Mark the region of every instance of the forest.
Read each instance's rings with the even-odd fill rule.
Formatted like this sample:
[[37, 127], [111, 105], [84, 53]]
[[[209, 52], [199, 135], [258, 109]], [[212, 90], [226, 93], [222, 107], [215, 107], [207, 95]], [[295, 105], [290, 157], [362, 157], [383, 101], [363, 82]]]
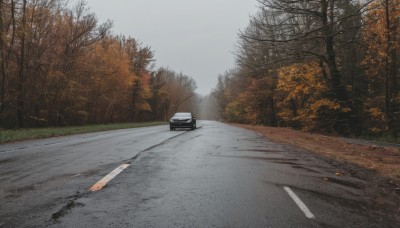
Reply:
[[0, 0], [0, 128], [18, 128], [60, 126], [121, 122], [132, 122], [166, 120], [178, 110], [191, 108], [195, 95], [196, 82], [188, 76], [165, 67], [155, 69], [155, 56], [150, 47], [144, 45], [133, 37], [117, 36], [111, 32], [112, 22], [99, 23], [95, 14], [90, 12], [84, 0], [72, 5], [65, 0]]
[[399, 137], [400, 125], [400, 82], [399, 78], [400, 52], [400, 0], [258, 0], [259, 9], [257, 13], [251, 17], [248, 27], [240, 31], [235, 51], [236, 67], [218, 76], [218, 84], [212, 93], [218, 104], [220, 117], [230, 122], [295, 128], [311, 132], [358, 136], [379, 136], [384, 135]]
[[[211, 95], [202, 98], [195, 94], [196, 84], [191, 77], [165, 67], [156, 68], [154, 51], [134, 38], [112, 34], [112, 22], [99, 23], [96, 15], [89, 10], [84, 0], [72, 5], [65, 0], [0, 0], [0, 128], [19, 128], [166, 120], [175, 112], [181, 110], [193, 110], [205, 119], [219, 118], [228, 122], [287, 127], [313, 132], [320, 132], [344, 135], [390, 135], [399, 138], [400, 120], [400, 0], [258, 0], [258, 13], [250, 17], [249, 26], [240, 31], [234, 53], [236, 63], [235, 67], [218, 76], [218, 83]], [[218, 109], [218, 114], [213, 113], [214, 109]]]

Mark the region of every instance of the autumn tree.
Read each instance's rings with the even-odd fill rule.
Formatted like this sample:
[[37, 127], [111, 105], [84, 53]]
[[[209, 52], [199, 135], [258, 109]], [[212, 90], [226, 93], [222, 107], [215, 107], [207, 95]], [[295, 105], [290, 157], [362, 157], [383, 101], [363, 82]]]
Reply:
[[123, 50], [117, 38], [113, 37], [108, 37], [96, 43], [93, 51], [88, 54], [82, 70], [86, 77], [77, 85], [73, 87], [77, 89], [80, 87], [82, 90], [77, 92], [76, 102], [67, 107], [69, 118], [78, 118], [75, 120], [92, 123], [105, 123], [119, 121], [127, 119], [128, 115], [127, 103], [130, 97], [129, 91], [136, 76], [130, 70], [130, 66], [129, 59]]
[[[116, 36], [111, 33], [112, 23], [108, 21], [102, 24], [98, 23], [95, 15], [88, 8], [85, 1], [77, 1], [72, 7], [61, 0], [10, 0], [0, 2], [0, 121], [1, 127], [37, 127], [71, 125], [77, 125], [89, 123], [102, 123], [164, 119], [174, 111], [182, 109], [192, 108], [189, 104], [194, 96], [195, 82], [188, 76], [164, 69], [154, 70], [154, 53], [150, 47], [143, 45], [132, 37]], [[167, 102], [168, 108], [163, 115], [158, 108]], [[160, 75], [160, 85], [156, 80], [155, 75]]]
[[396, 0], [379, 0], [370, 5], [369, 10], [365, 17], [365, 26], [363, 34], [363, 38], [366, 49], [366, 54], [363, 62], [366, 72], [369, 84], [369, 95], [364, 109], [369, 113], [370, 121], [369, 129], [373, 132], [383, 132], [388, 130], [395, 136], [399, 130], [398, 122], [400, 118], [399, 113], [400, 96], [399, 93], [399, 69], [400, 61], [398, 57], [400, 54], [400, 38], [398, 35], [400, 31], [400, 1]]
[[215, 89], [213, 90], [212, 95], [216, 100], [219, 107], [219, 116], [224, 119], [231, 122], [236, 122], [243, 123], [247, 121], [245, 119], [241, 100], [238, 99], [239, 96], [244, 90], [247, 85], [246, 78], [242, 77], [237, 70], [228, 70], [223, 74], [218, 76], [218, 83]]
[[[250, 69], [264, 69], [264, 77], [273, 77], [280, 66], [288, 64], [296, 64], [305, 61], [314, 61], [319, 63], [321, 69], [320, 80], [324, 80], [329, 88], [325, 92], [326, 98], [338, 103], [346, 109], [357, 110], [354, 106], [354, 92], [359, 90], [359, 84], [354, 83], [354, 78], [360, 79], [362, 72], [357, 61], [342, 61], [356, 53], [359, 36], [362, 25], [362, 15], [372, 1], [356, 2], [327, 0], [309, 1], [288, 1], [262, 0], [260, 4], [260, 12], [251, 19], [249, 28], [240, 34], [240, 42], [245, 44], [238, 55], [240, 67]], [[337, 120], [345, 125], [336, 130], [341, 131], [348, 127], [350, 121], [355, 121], [349, 113], [337, 113]]]
[[138, 42], [133, 38], [127, 38], [124, 36], [120, 38], [122, 46], [129, 60], [130, 70], [136, 77], [133, 81], [132, 85], [130, 89], [131, 98], [129, 101], [129, 115], [131, 120], [137, 120], [138, 116], [143, 112], [150, 112], [151, 108], [149, 102], [150, 98], [152, 97], [152, 93], [150, 84], [151, 76], [151, 64], [154, 59], [154, 54], [150, 47], [142, 47], [142, 44]]
[[195, 90], [197, 87], [195, 81], [190, 77], [181, 73], [176, 72], [167, 68], [161, 68], [154, 73], [152, 81], [154, 86], [152, 87], [153, 93], [152, 103], [153, 107], [152, 110], [157, 110], [155, 118], [160, 119], [168, 120], [175, 112], [182, 111], [191, 111], [194, 109], [192, 105], [192, 101], [195, 97]]
[[[24, 126], [30, 115], [28, 113], [31, 104], [27, 102], [32, 86], [30, 83], [36, 75], [40, 68], [36, 63], [38, 62], [38, 54], [42, 55], [45, 51], [37, 49], [49, 32], [48, 22], [52, 20], [48, 17], [59, 8], [58, 1], [53, 0], [31, 1], [26, 0], [22, 1], [14, 0], [16, 1], [1, 1], [1, 35], [1, 63], [2, 67], [1, 74], [2, 81], [1, 92], [1, 115], [3, 120], [3, 126], [14, 124], [17, 126]], [[11, 115], [17, 118], [14, 119], [6, 118]], [[11, 109], [15, 110], [13, 115]]]
[[354, 3], [350, 4], [349, 1], [333, 0], [306, 1], [300, 0], [294, 1], [290, 0], [262, 0], [261, 3], [266, 15], [273, 15], [274, 19], [272, 24], [261, 24], [260, 26], [268, 27], [277, 26], [280, 28], [280, 32], [276, 34], [266, 34], [261, 37], [247, 37], [256, 40], [271, 43], [280, 44], [284, 44], [279, 47], [281, 51], [285, 50], [286, 56], [292, 59], [305, 58], [311, 58], [321, 62], [321, 67], [326, 68], [327, 79], [333, 96], [340, 101], [346, 101], [348, 98], [348, 94], [342, 80], [342, 76], [337, 58], [337, 53], [338, 47], [335, 43], [341, 43], [340, 39], [345, 34], [357, 29], [360, 25], [356, 23], [351, 23], [353, 18], [359, 17], [366, 7], [372, 1], [367, 1], [362, 4]]
[[337, 121], [335, 117], [335, 112], [347, 112], [351, 110], [340, 110], [341, 108], [340, 103], [327, 99], [324, 95], [329, 88], [326, 82], [322, 80], [320, 80], [322, 72], [318, 62], [307, 62], [309, 63], [293, 64], [289, 66], [282, 67], [279, 71], [279, 79], [277, 85], [277, 99], [279, 100], [278, 107], [278, 115], [283, 122], [281, 125], [285, 126], [290, 126], [310, 131], [335, 132]]

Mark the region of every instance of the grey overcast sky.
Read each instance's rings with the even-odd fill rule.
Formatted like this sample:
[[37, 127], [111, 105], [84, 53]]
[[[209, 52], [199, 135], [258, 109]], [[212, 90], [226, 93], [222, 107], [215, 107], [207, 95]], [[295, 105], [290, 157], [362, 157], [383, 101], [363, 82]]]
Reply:
[[198, 88], [196, 92], [202, 95], [208, 94], [216, 85], [218, 76], [234, 66], [234, 57], [231, 53], [237, 40], [237, 33], [248, 25], [250, 15], [254, 15], [257, 10], [257, 0], [112, 0], [86, 0], [88, 6], [97, 16], [100, 22], [110, 19], [114, 25], [112, 29], [114, 33], [133, 37], [141, 42], [146, 46], [150, 46], [155, 53], [157, 67], [165, 66], [175, 71], [184, 73], [195, 80]]

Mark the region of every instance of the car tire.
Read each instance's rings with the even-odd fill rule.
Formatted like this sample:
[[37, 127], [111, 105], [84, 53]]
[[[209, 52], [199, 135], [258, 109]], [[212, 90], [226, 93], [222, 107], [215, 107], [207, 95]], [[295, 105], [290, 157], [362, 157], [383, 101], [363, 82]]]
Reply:
[[170, 131], [173, 131], [175, 129], [172, 127], [170, 127]]

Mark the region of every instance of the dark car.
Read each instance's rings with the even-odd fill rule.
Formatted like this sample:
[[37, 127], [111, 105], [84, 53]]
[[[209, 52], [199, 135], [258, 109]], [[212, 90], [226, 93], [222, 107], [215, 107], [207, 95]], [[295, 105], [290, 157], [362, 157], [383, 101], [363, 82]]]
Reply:
[[170, 120], [170, 129], [171, 131], [176, 129], [177, 128], [189, 128], [192, 130], [196, 129], [196, 118], [189, 112], [177, 112]]

